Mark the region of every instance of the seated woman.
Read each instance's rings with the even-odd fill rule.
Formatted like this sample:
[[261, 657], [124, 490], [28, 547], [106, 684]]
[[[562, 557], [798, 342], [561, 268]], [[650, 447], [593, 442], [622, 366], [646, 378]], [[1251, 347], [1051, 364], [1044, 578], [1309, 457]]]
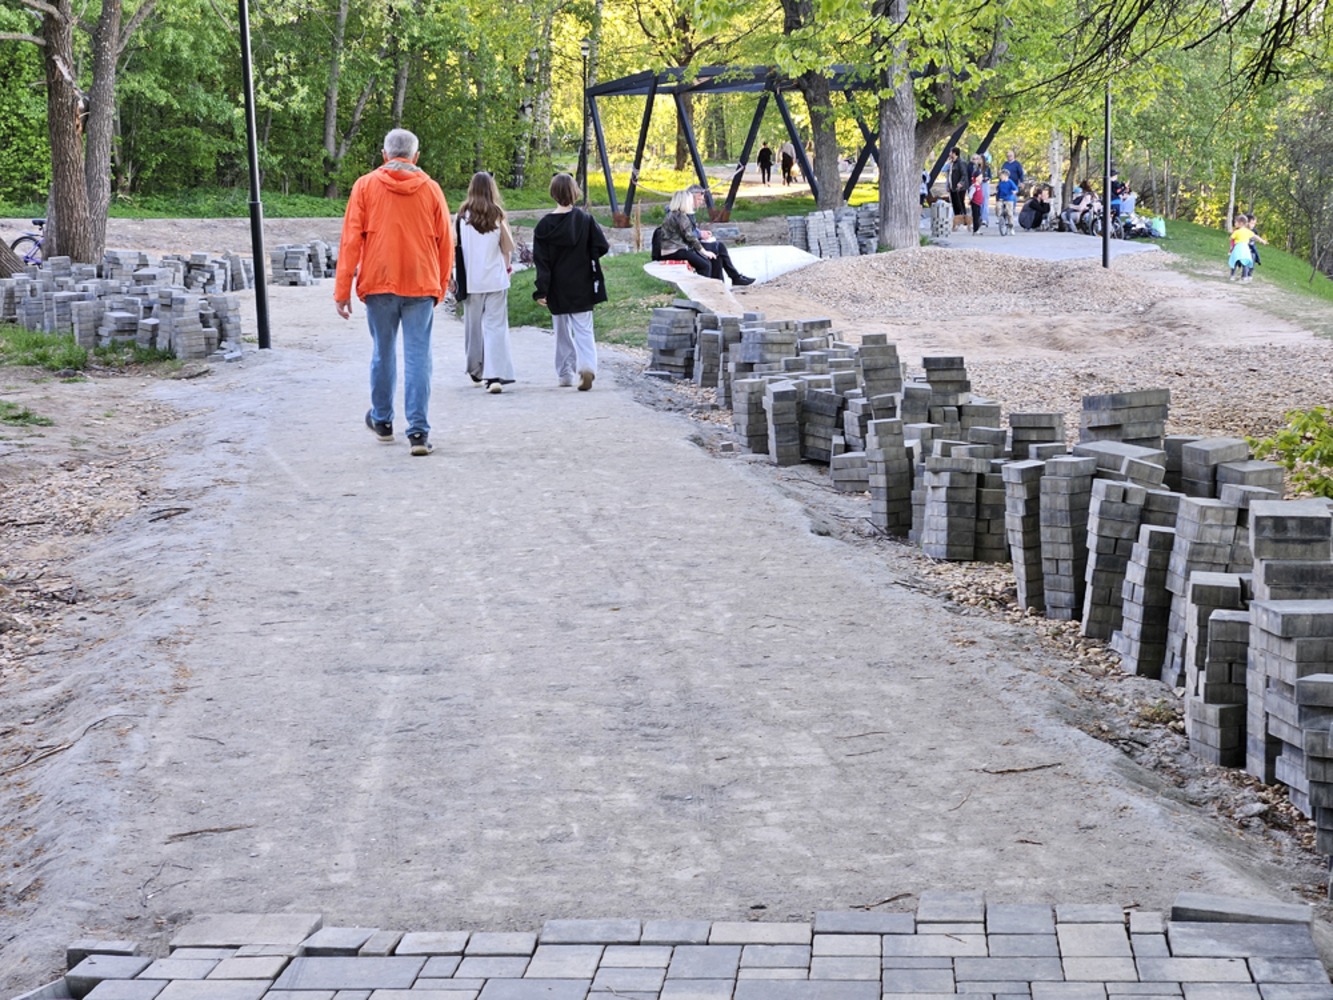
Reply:
[[1032, 197], [1025, 205], [1019, 215], [1019, 225], [1026, 230], [1038, 230], [1044, 227], [1051, 209], [1050, 198], [1050, 189], [1044, 185], [1035, 190]]
[[722, 279], [724, 273], [720, 262], [714, 252], [705, 248], [696, 234], [694, 223], [689, 214], [694, 210], [695, 197], [688, 188], [677, 192], [671, 199], [666, 217], [660, 228], [662, 260], [686, 260], [701, 277]]

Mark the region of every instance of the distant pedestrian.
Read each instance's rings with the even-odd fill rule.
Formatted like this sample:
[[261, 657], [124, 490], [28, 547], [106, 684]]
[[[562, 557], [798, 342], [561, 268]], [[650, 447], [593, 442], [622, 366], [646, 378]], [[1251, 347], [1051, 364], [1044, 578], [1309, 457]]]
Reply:
[[947, 177], [949, 194], [953, 211], [953, 229], [957, 229], [961, 225], [966, 225], [967, 205], [966, 201], [969, 184], [967, 165], [961, 160], [961, 150], [954, 146], [948, 153]]
[[794, 183], [793, 170], [795, 163], [795, 146], [789, 139], [781, 145], [779, 150], [781, 169], [784, 187]]
[[534, 232], [533, 254], [536, 272], [533, 300], [550, 309], [555, 337], [555, 366], [560, 386], [572, 386], [577, 373], [581, 392], [591, 389], [598, 368], [593, 323], [593, 307], [608, 300], [600, 260], [609, 250], [607, 239], [591, 215], [575, 207], [582, 194], [578, 185], [568, 173], [559, 173], [552, 180], [548, 191], [559, 207], [539, 220]]
[[1253, 231], [1251, 217], [1243, 213], [1236, 217], [1236, 227], [1230, 235], [1230, 251], [1228, 259], [1230, 270], [1230, 280], [1236, 280], [1239, 272], [1240, 280], [1244, 282], [1251, 282], [1255, 264], [1256, 242], [1266, 242]]
[[774, 158], [774, 154], [767, 142], [764, 142], [757, 156], [757, 164], [759, 168], [761, 176], [761, 183], [765, 185], [771, 184], [771, 172]]
[[1010, 150], [1007, 155], [1008, 159], [1001, 165], [1001, 169], [1009, 171], [1010, 179], [1021, 188], [1026, 183], [1026, 175], [1022, 164], [1018, 159], [1018, 155], [1016, 150]]
[[984, 205], [983, 184], [983, 175], [978, 171], [972, 178], [968, 196], [968, 203], [970, 208], [972, 224], [972, 231], [974, 235], [978, 234], [983, 225], [982, 214]]
[[431, 347], [434, 307], [443, 298], [453, 263], [454, 247], [448, 205], [438, 184], [418, 165], [419, 143], [413, 132], [398, 128], [387, 133], [382, 147], [383, 165], [353, 183], [343, 223], [334, 292], [338, 315], [350, 320], [353, 276], [358, 297], [364, 302], [373, 343], [371, 366], [371, 404], [364, 421], [381, 442], [393, 442], [393, 403], [396, 384], [397, 334], [402, 329], [404, 370], [404, 409], [411, 455], [424, 456], [430, 453], [428, 412], [432, 366]]
[[471, 178], [466, 199], [458, 211], [456, 224], [463, 268], [458, 276], [460, 292], [466, 292], [463, 301], [466, 369], [475, 384], [484, 384], [490, 393], [501, 393], [503, 385], [515, 382], [510, 346], [507, 297], [512, 269], [513, 238], [503, 209], [498, 188], [490, 172], [478, 172]]
[[1001, 168], [996, 193], [997, 214], [999, 221], [999, 230], [1002, 236], [1012, 234], [1017, 214], [1017, 203], [1018, 186], [1012, 179], [1007, 169]]

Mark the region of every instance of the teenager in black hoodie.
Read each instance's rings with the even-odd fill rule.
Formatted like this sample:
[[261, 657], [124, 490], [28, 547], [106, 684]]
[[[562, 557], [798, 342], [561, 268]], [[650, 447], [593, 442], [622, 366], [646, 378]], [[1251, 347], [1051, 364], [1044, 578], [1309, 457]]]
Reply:
[[536, 268], [536, 283], [533, 299], [551, 311], [555, 338], [555, 365], [560, 386], [572, 386], [577, 373], [579, 391], [590, 390], [597, 371], [597, 358], [593, 327], [593, 306], [608, 299], [599, 260], [609, 251], [609, 245], [599, 226], [589, 214], [575, 207], [582, 193], [570, 174], [560, 173], [552, 179], [549, 192], [559, 207], [539, 221], [534, 232], [533, 255]]

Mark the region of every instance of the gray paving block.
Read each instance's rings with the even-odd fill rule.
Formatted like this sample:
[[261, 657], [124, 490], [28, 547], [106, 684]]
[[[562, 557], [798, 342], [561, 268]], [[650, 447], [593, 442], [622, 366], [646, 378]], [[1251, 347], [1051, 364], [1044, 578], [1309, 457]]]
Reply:
[[[334, 1000], [369, 1000], [373, 991], [369, 990], [339, 990], [334, 993]], [[272, 996], [272, 991], [266, 996], [265, 1000]], [[420, 983], [420, 977], [417, 982]], [[478, 984], [477, 989], [481, 986]]]
[[[661, 1000], [731, 1000], [734, 990], [740, 985], [729, 978], [720, 980], [714, 979], [668, 980], [664, 983], [660, 996]], [[764, 982], [765, 986], [772, 985]]]
[[1054, 912], [1052, 906], [1040, 904], [992, 904], [988, 903], [986, 907], [986, 926], [989, 934], [1053, 934], [1055, 929]]
[[961, 992], [977, 995], [1007, 995], [1030, 994], [1031, 984], [1024, 982], [985, 981], [967, 981], [957, 980], [956, 989]]
[[1059, 981], [1063, 979], [1063, 971], [1060, 960], [1055, 958], [992, 958], [960, 957], [955, 960], [955, 974], [958, 981]]
[[735, 977], [740, 961], [741, 945], [686, 945], [676, 947], [667, 971], [667, 979], [718, 979], [726, 977]]
[[1108, 983], [1108, 993], [1120, 995], [1148, 995], [1155, 996], [1168, 995], [1179, 996], [1183, 994], [1179, 983], [1154, 982], [1141, 982], [1137, 983], [1125, 982]]
[[1183, 983], [1184, 1000], [1260, 1000], [1259, 988], [1253, 984], [1235, 983]]
[[985, 918], [985, 902], [983, 893], [968, 891], [964, 892], [935, 890], [930, 890], [920, 893], [916, 917], [918, 923], [961, 922], [983, 922]]
[[840, 934], [832, 935], [816, 934], [813, 939], [810, 953], [814, 956], [846, 956], [879, 958], [881, 954], [881, 940], [878, 934]]
[[816, 911], [814, 925], [814, 934], [910, 934], [915, 932], [915, 916], [909, 913], [876, 913], [860, 911]]
[[625, 945], [613, 945], [607, 947], [602, 956], [601, 967], [634, 967], [665, 968], [669, 963], [672, 952], [671, 946]]
[[217, 961], [236, 956], [239, 949], [232, 948], [185, 947], [173, 949], [168, 957], [175, 959], [205, 959]]
[[464, 954], [468, 956], [531, 956], [536, 947], [536, 935], [529, 932], [478, 932], [472, 934], [467, 944]]
[[205, 958], [173, 958], [157, 959], [140, 973], [138, 978], [164, 980], [193, 980], [204, 979], [218, 965], [218, 960]]
[[269, 980], [276, 979], [288, 963], [289, 959], [284, 956], [266, 956], [262, 957], [235, 957], [222, 960], [209, 972], [207, 979], [260, 979]]
[[138, 955], [139, 947], [137, 942], [130, 940], [83, 939], [66, 946], [66, 969], [72, 969], [90, 954], [99, 954], [133, 956]]
[[807, 923], [774, 923], [734, 921], [730, 922], [713, 922], [709, 937], [709, 944], [720, 945], [768, 944], [809, 944], [812, 937], [812, 926]]
[[1044, 934], [1001, 934], [991, 935], [989, 939], [990, 957], [1060, 957], [1059, 940], [1053, 932]]
[[400, 956], [463, 954], [470, 936], [469, 932], [420, 932], [404, 934], [395, 949], [393, 954]]
[[1131, 947], [1136, 958], [1151, 957], [1168, 957], [1170, 953], [1165, 934], [1131, 934]]
[[1106, 989], [1103, 984], [1087, 983], [1044, 982], [1032, 982], [1032, 1000], [1103, 1000], [1106, 996]]
[[[469, 991], [475, 996], [483, 987], [485, 980], [479, 978], [467, 979], [454, 978], [426, 980], [419, 979], [411, 991], [406, 991], [414, 994], [423, 983], [429, 983], [431, 988], [436, 991], [449, 993], [449, 1000], [460, 1000], [456, 993], [465, 993]], [[387, 992], [404, 992], [402, 991], [375, 991], [369, 996], [374, 996]], [[334, 1000], [341, 1000], [344, 992], [340, 992]]]
[[1196, 922], [1288, 923], [1308, 924], [1312, 923], [1314, 911], [1312, 905], [1301, 903], [1288, 903], [1198, 892], [1184, 891], [1176, 895], [1171, 911], [1171, 921]]
[[1122, 923], [1069, 923], [1061, 922], [1056, 926], [1062, 957], [1131, 957], [1132, 953], [1126, 926]]
[[425, 957], [394, 957], [371, 958], [335, 957], [300, 957], [292, 959], [272, 988], [281, 990], [342, 989], [405, 989], [411, 986], [425, 962]]
[[87, 995], [88, 1000], [153, 1000], [166, 985], [164, 981], [156, 980], [104, 980], [92, 989]]
[[[335, 1000], [341, 994], [332, 990], [290, 991], [269, 990], [264, 996], [264, 1000]], [[358, 991], [368, 1000], [370, 994], [369, 991]]]
[[951, 969], [896, 969], [887, 971], [883, 974], [882, 987], [884, 994], [921, 993], [953, 993], [955, 986], [954, 976]]
[[1156, 935], [1165, 933], [1165, 916], [1159, 911], [1132, 911], [1129, 915], [1129, 927], [1131, 935], [1148, 934]]
[[798, 945], [743, 945], [740, 964], [741, 969], [758, 967], [777, 968], [783, 967], [792, 968], [808, 968], [812, 954], [810, 946]]
[[1256, 924], [1175, 922], [1168, 924], [1168, 937], [1173, 957], [1246, 957], [1307, 958], [1318, 957], [1309, 927], [1301, 924]]
[[464, 956], [456, 972], [456, 977], [481, 979], [500, 978], [522, 978], [530, 960], [524, 956], [469, 956]]
[[302, 944], [302, 951], [304, 955], [328, 957], [357, 955], [362, 947], [376, 932], [377, 928], [333, 927], [323, 927], [306, 939]]
[[924, 969], [953, 968], [953, 959], [946, 957], [920, 957], [886, 956], [880, 960], [886, 974], [895, 969]]
[[872, 980], [877, 983], [881, 980], [881, 967], [878, 957], [812, 957], [809, 975], [811, 980], [836, 980], [851, 981]]
[[1124, 914], [1121, 908], [1112, 904], [1056, 904], [1056, 918], [1058, 923], [1124, 923]]
[[1256, 957], [1249, 960], [1251, 973], [1256, 982], [1262, 983], [1313, 984], [1327, 985], [1329, 981], [1329, 974], [1319, 959], [1289, 959]]
[[809, 971], [807, 967], [795, 967], [773, 968], [758, 967], [746, 968], [742, 967], [738, 973], [738, 979], [802, 980], [809, 980]]
[[454, 977], [457, 970], [462, 961], [462, 957], [457, 955], [435, 955], [427, 958], [425, 964], [417, 975], [419, 979], [431, 978], [430, 979], [450, 978]]
[[626, 919], [561, 919], [547, 921], [543, 926], [539, 940], [544, 944], [636, 944], [640, 941], [642, 929], [641, 921]]
[[918, 934], [979, 935], [987, 933], [983, 922], [930, 922], [918, 924], [916, 930]]
[[1251, 982], [1248, 968], [1243, 959], [1233, 958], [1170, 957], [1166, 958], [1136, 958], [1140, 980], [1144, 982], [1164, 981], [1169, 982]]
[[558, 979], [581, 979], [592, 980], [597, 970], [604, 947], [599, 944], [565, 945], [539, 944], [524, 974], [525, 978]]
[[644, 945], [675, 945], [706, 944], [711, 927], [711, 922], [698, 920], [649, 920], [644, 922], [640, 943]]
[[913, 957], [979, 957], [988, 955], [986, 935], [967, 936], [928, 935], [884, 936], [881, 945], [886, 964], [890, 956]]
[[310, 913], [275, 914], [222, 913], [201, 915], [192, 920], [171, 939], [170, 948], [193, 947], [237, 947], [248, 944], [286, 944], [297, 945], [304, 941], [322, 926], [322, 915]]
[[358, 955], [368, 957], [380, 957], [392, 955], [403, 936], [402, 932], [381, 930], [376, 932], [364, 943], [358, 951]]
[[[743, 981], [736, 984], [734, 1000], [880, 1000], [881, 996], [879, 982], [853, 982], [823, 981], [818, 982], [772, 981]], [[661, 1000], [670, 1000], [664, 990]]]
[[270, 956], [295, 957], [299, 954], [300, 944], [248, 944], [234, 949], [231, 957], [261, 957]]
[[494, 980], [487, 982], [481, 991], [478, 1000], [585, 1000], [589, 986], [589, 982], [570, 980]]
[[663, 968], [642, 968], [604, 967], [598, 969], [591, 988], [594, 992], [602, 990], [621, 992], [629, 991], [656, 992], [662, 988], [665, 972]]
[[1326, 986], [1311, 984], [1266, 984], [1260, 984], [1260, 990], [1263, 1000], [1333, 1000], [1333, 986]]
[[101, 955], [90, 955], [64, 976], [65, 985], [75, 1000], [79, 1000], [92, 990], [98, 983], [110, 979], [133, 979], [153, 962], [151, 958], [139, 956]]
[[1138, 981], [1137, 969], [1133, 957], [1067, 957], [1062, 960], [1065, 979], [1071, 982], [1099, 982], [1124, 981], [1133, 982]]
[[263, 981], [237, 980], [183, 980], [169, 982], [158, 995], [157, 1000], [259, 1000], [267, 991], [268, 983]]

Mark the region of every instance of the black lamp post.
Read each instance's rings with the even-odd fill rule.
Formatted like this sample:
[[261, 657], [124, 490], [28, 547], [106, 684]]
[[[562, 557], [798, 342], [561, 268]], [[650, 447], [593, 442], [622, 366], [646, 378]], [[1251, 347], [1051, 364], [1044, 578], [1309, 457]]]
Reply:
[[580, 42], [580, 49], [582, 60], [581, 87], [582, 101], [582, 128], [577, 169], [579, 186], [583, 194], [583, 204], [588, 205], [587, 184], [589, 114], [587, 90], [588, 86], [588, 61], [591, 49], [591, 40], [585, 36]]
[[250, 198], [249, 202], [259, 348], [268, 350], [271, 346], [267, 292], [266, 263], [264, 258], [263, 221], [257, 148], [257, 136], [250, 40], [248, 0], [238, 0], [238, 11], [247, 139], [247, 153], [250, 184]]

